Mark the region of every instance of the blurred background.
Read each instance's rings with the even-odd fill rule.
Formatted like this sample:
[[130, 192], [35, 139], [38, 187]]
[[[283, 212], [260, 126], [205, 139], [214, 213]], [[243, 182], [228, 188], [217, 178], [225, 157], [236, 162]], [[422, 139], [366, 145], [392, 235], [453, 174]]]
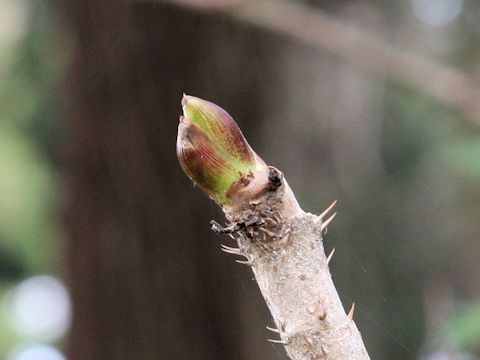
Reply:
[[209, 219], [223, 220], [219, 209], [182, 174], [174, 152], [182, 92], [214, 101], [232, 113], [255, 150], [270, 164], [282, 169], [305, 210], [320, 213], [336, 198], [338, 214], [325, 239], [327, 252], [336, 247], [331, 272], [346, 309], [356, 302], [356, 320], [372, 359], [480, 359], [480, 3], [475, 0], [308, 0], [250, 0], [106, 1], [0, 0], [0, 358], [9, 360], [146, 359], [287, 359], [282, 346], [266, 342], [272, 321], [250, 271], [219, 250], [222, 240], [209, 231]]

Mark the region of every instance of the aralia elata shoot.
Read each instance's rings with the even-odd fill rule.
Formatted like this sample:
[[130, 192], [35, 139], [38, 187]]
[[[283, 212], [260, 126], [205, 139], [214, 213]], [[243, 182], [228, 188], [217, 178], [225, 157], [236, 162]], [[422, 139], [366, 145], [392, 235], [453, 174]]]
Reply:
[[300, 207], [282, 172], [274, 167], [266, 164], [249, 145], [235, 121], [227, 112], [214, 103], [184, 94], [182, 101], [183, 114], [179, 122], [177, 142], [177, 154], [179, 162], [186, 175], [222, 208], [227, 221], [225, 227], [212, 220], [212, 230], [219, 235], [227, 235], [235, 240], [237, 247], [221, 245], [221, 251], [245, 258], [236, 262], [250, 266], [254, 274], [261, 292], [272, 315], [275, 327], [266, 327], [280, 337], [269, 341], [282, 344], [291, 360], [345, 359], [354, 360], [370, 359], [353, 318], [354, 304], [346, 314], [332, 280], [328, 265], [333, 255], [325, 256], [323, 244], [323, 235], [336, 214], [330, 215], [335, 202], [319, 215], [304, 212]]

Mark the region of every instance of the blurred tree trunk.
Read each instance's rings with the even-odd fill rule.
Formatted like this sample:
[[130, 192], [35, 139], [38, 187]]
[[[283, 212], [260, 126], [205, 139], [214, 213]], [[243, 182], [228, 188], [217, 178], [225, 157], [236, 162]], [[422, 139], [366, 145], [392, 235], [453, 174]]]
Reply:
[[[341, 214], [327, 237], [326, 248], [337, 247], [331, 271], [346, 307], [354, 300], [359, 310], [355, 317], [372, 358], [409, 359], [422, 340], [421, 292], [426, 261], [409, 256], [419, 241], [423, 226], [410, 199], [421, 199], [407, 181], [400, 192], [399, 183], [409, 178], [407, 168], [387, 177], [382, 142], [388, 141], [388, 148], [404, 155], [401, 145], [409, 137], [394, 131], [385, 137], [391, 115], [378, 106], [386, 84], [368, 81], [327, 53], [319, 53], [286, 38], [254, 29], [211, 13], [197, 13], [155, 2], [109, 0], [93, 3], [68, 0], [64, 11], [72, 33], [73, 64], [69, 88], [71, 101], [71, 135], [67, 142], [70, 155], [69, 254], [70, 280], [74, 304], [74, 318], [69, 347], [71, 359], [221, 359], [269, 360], [284, 358], [284, 349], [267, 344], [265, 326], [272, 323], [249, 269], [244, 269], [219, 252], [219, 242], [208, 229], [208, 220], [222, 218], [214, 205], [184, 177], [175, 157], [175, 141], [182, 91], [219, 103], [234, 116], [251, 144], [268, 163], [283, 169], [303, 208], [318, 213], [338, 197]], [[393, 219], [402, 219], [396, 230], [392, 225]], [[405, 291], [404, 277], [411, 279]], [[400, 166], [394, 158], [389, 165]], [[372, 123], [372, 115], [381, 117]], [[409, 169], [416, 171], [414, 161]]]
[[[236, 27], [220, 17], [192, 13], [165, 5], [115, 1], [83, 2], [71, 0], [65, 8], [66, 20], [72, 31], [73, 63], [69, 85], [71, 102], [71, 130], [68, 145], [70, 173], [70, 197], [68, 208], [70, 282], [74, 306], [74, 317], [69, 343], [69, 358], [73, 360], [110, 359], [248, 359], [248, 352], [258, 353], [257, 359], [279, 358], [278, 351], [266, 344], [264, 329], [266, 320], [257, 288], [252, 295], [256, 297], [246, 316], [239, 299], [240, 286], [255, 287], [247, 270], [240, 273], [231, 259], [221, 256], [218, 243], [208, 228], [209, 219], [220, 216], [215, 208], [181, 173], [175, 154], [175, 140], [182, 92], [191, 93], [219, 103], [244, 122], [240, 124], [255, 145], [254, 127], [258, 127], [260, 89], [268, 90], [261, 80], [274, 69], [261, 51], [264, 37], [249, 30]], [[247, 334], [240, 328], [247, 323], [255, 330]]]

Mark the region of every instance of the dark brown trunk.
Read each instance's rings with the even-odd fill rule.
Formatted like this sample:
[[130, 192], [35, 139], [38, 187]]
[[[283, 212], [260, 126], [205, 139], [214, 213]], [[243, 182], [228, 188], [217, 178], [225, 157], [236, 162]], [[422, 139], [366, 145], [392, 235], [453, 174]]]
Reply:
[[[258, 124], [258, 92], [262, 87], [262, 78], [270, 71], [261, 50], [264, 38], [248, 29], [239, 28], [221, 17], [193, 14], [177, 8], [164, 5], [114, 1], [92, 2], [71, 0], [65, 8], [66, 20], [72, 31], [74, 52], [70, 83], [71, 95], [71, 131], [68, 143], [70, 174], [70, 197], [68, 210], [70, 281], [74, 305], [74, 317], [69, 343], [69, 358], [73, 360], [106, 359], [246, 359], [244, 354], [255, 349], [261, 359], [270, 359], [268, 353], [279, 354], [265, 342], [263, 327], [268, 319], [258, 293], [248, 271], [241, 272], [230, 259], [220, 254], [218, 241], [208, 230], [208, 221], [220, 214], [200, 191], [195, 190], [181, 172], [175, 154], [175, 140], [182, 92], [198, 95], [223, 105], [244, 121], [240, 124], [254, 144], [253, 130]], [[242, 336], [247, 323], [255, 330]], [[253, 296], [255, 304], [244, 306], [249, 300]], [[251, 290], [245, 295], [244, 286]]]

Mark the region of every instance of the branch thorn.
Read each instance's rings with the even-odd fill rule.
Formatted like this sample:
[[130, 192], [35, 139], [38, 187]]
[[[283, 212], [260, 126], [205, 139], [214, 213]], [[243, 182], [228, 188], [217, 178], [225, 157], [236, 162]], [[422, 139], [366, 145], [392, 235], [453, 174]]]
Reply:
[[281, 340], [268, 339], [266, 340], [272, 343], [276, 343], [279, 344], [288, 345], [289, 343], [287, 341]]
[[348, 314], [349, 315], [347, 315], [350, 320], [353, 320], [353, 318], [355, 307], [355, 302], [353, 302]]
[[253, 267], [253, 263], [251, 261], [247, 260], [243, 261], [244, 260], [235, 260], [237, 263], [245, 265], [252, 267]]
[[266, 330], [267, 329], [271, 331], [279, 334], [282, 333], [279, 329], [270, 327], [268, 326], [266, 326]]
[[326, 319], [327, 314], [324, 303], [325, 302], [321, 301], [317, 304], [315, 311], [315, 315], [318, 319], [322, 321]]
[[307, 342], [308, 346], [310, 349], [311, 350], [315, 349], [314, 348], [314, 344], [313, 340], [309, 337], [304, 337], [305, 341]]
[[238, 248], [229, 247], [229, 246], [222, 244], [221, 245], [221, 250], [224, 252], [235, 255], [244, 256], [243, 252]]
[[335, 248], [334, 247], [328, 256], [326, 260], [327, 265], [328, 265], [332, 258], [335, 252]]
[[325, 233], [326, 233], [326, 229], [327, 227], [333, 220], [337, 214], [336, 212], [331, 216], [326, 220], [326, 221], [321, 224], [320, 230], [322, 233], [325, 229]]
[[323, 219], [333, 208], [336, 205], [337, 201], [336, 199], [330, 206], [321, 213], [318, 217], [322, 220], [323, 220]]

